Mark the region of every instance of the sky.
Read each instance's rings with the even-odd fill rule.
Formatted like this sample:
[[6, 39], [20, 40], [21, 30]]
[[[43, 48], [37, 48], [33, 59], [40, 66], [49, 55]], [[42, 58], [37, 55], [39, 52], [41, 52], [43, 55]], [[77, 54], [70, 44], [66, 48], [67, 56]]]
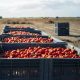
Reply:
[[64, 17], [80, 17], [80, 0], [0, 0], [0, 16], [7, 17], [57, 17], [55, 16]]

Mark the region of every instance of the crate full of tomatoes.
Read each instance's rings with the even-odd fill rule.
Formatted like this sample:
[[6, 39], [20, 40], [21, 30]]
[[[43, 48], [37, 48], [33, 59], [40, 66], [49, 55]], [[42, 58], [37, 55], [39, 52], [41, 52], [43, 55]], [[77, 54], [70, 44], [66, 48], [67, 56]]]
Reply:
[[49, 36], [40, 36], [36, 37], [30, 36], [10, 36], [6, 35], [5, 37], [5, 35], [1, 35], [0, 37], [2, 42], [9, 43], [53, 43], [55, 41], [53, 39], [48, 37]]
[[[18, 43], [13, 44], [7, 43], [2, 43], [0, 47], [1, 51], [0, 49], [0, 70], [1, 68], [0, 75], [0, 79], [4, 80], [9, 79], [13, 80], [16, 79], [23, 80], [21, 79], [27, 80], [25, 79], [30, 80], [36, 79], [39, 80], [52, 80], [54, 77], [54, 80], [56, 80], [57, 78], [57, 80], [61, 79], [63, 80], [67, 78], [67, 79], [76, 80], [74, 79], [79, 79], [80, 63], [80, 56], [78, 55], [76, 50], [72, 50], [72, 49], [66, 47], [67, 44], [59, 43], [60, 44], [54, 43], [55, 44], [46, 43], [48, 44], [44, 43], [45, 44], [37, 43], [39, 44], [35, 43], [32, 44], [28, 43], [24, 43], [16, 44]], [[64, 73], [64, 76], [61, 77], [61, 75], [63, 75]], [[3, 75], [4, 73], [4, 77]]]
[[7, 43], [2, 43], [3, 55], [1, 55], [5, 58], [80, 58], [80, 56], [78, 55], [76, 50], [71, 50], [73, 49], [67, 48], [66, 49], [65, 44], [61, 43], [53, 43], [55, 44], [51, 43], [43, 43], [45, 44], [39, 43], [31, 43], [33, 44], [29, 43], [11, 43], [13, 44]]
[[[11, 34], [16, 33], [18, 34], [19, 30], [21, 34], [24, 33], [24, 34], [33, 33], [37, 34], [41, 34], [41, 31], [40, 30], [36, 30], [33, 28], [28, 27], [26, 28], [21, 27], [17, 28], [18, 27], [11, 28], [13, 27], [6, 26], [3, 31], [3, 32], [8, 34], [13, 33]], [[22, 32], [22, 33], [21, 33], [21, 32]]]

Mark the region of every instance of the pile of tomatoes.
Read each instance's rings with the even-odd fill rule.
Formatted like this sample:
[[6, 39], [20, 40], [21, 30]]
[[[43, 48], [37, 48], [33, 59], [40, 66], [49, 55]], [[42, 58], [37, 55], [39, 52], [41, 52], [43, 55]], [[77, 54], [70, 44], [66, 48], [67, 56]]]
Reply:
[[5, 38], [3, 41], [3, 42], [14, 43], [14, 42], [19, 43], [27, 43], [31, 42], [44, 43], [49, 43], [53, 42], [53, 39], [49, 38], [40, 38], [42, 37], [36, 38], [25, 38], [15, 37], [11, 37], [9, 38]]
[[18, 35], [28, 35], [39, 36], [40, 34], [27, 32], [23, 31], [11, 31], [7, 34]]
[[80, 58], [79, 54], [78, 56], [77, 54], [77, 51], [66, 48], [59, 48], [45, 47], [47, 48], [39, 47], [28, 47], [30, 48], [20, 49], [14, 50], [6, 51], [4, 57], [7, 58]]

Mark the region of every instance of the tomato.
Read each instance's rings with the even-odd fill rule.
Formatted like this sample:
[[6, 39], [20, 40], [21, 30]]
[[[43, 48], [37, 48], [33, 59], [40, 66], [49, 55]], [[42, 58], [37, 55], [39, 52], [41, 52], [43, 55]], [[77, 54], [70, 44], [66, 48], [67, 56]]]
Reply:
[[69, 49], [63, 48], [59, 48], [45, 47], [47, 48], [39, 47], [31, 47], [24, 49], [20, 49], [14, 50], [6, 51], [4, 57], [9, 58], [80, 58], [79, 54], [78, 56], [77, 54], [77, 51]]
[[[26, 38], [14, 37], [9, 37], [11, 38], [6, 38], [2, 41], [10, 43], [18, 42], [16, 43], [20, 43], [24, 42], [22, 43], [27, 42], [25, 43], [31, 42], [44, 43], [48, 43], [53, 42], [53, 39], [50, 40], [50, 38], [40, 38], [42, 37], [38, 38]], [[52, 40], [52, 41], [51, 42], [51, 40]]]

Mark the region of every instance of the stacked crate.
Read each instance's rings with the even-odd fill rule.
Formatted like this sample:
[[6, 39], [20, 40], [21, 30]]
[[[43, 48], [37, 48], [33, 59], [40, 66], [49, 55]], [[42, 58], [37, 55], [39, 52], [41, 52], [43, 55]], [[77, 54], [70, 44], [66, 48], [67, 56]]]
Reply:
[[[3, 80], [80, 80], [80, 59], [66, 59], [52, 58], [46, 59], [48, 58], [8, 58], [10, 59], [4, 58], [0, 58], [0, 79]], [[61, 43], [57, 42], [55, 43], [53, 39], [53, 42], [49, 43], [36, 43], [38, 42], [30, 43], [10, 43], [4, 42], [5, 37], [6, 38], [15, 37], [28, 38], [32, 38], [30, 37], [35, 38], [40, 37], [45, 38], [49, 38], [48, 36], [42, 35], [41, 31], [37, 30], [34, 29], [29, 27], [27, 28], [12, 28], [8, 26], [4, 28], [4, 34], [2, 34], [0, 39], [3, 42], [0, 44], [1, 46], [1, 51], [0, 49], [1, 55], [0, 57], [2, 57], [3, 53], [8, 50], [20, 49], [24, 48], [33, 47], [39, 47], [37, 46], [44, 47], [52, 47], [56, 48], [57, 47], [61, 47], [66, 48], [67, 46], [67, 44], [65, 43]], [[38, 36], [28, 35], [19, 35], [15, 34], [17, 35], [7, 34], [11, 31], [23, 31], [33, 33], [39, 34]]]
[[55, 31], [56, 35], [61, 36], [69, 36], [69, 23], [67, 22], [63, 22], [59, 23], [55, 23]]

